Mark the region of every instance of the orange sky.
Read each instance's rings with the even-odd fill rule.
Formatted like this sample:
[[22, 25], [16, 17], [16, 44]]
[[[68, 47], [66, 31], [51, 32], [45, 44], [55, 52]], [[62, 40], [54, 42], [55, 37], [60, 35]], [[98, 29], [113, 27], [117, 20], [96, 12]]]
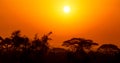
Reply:
[[[9, 36], [11, 32], [15, 31], [13, 30], [18, 30], [18, 29], [22, 31], [22, 34], [24, 34], [28, 36], [33, 37], [35, 33], [39, 33], [40, 36], [51, 31], [54, 33], [51, 36], [52, 39], [51, 44], [55, 46], [60, 46], [61, 42], [65, 40], [69, 39], [73, 37], [81, 37], [91, 39], [101, 44], [106, 43], [113, 43], [119, 45], [120, 45], [120, 22], [120, 1], [118, 0], [0, 0], [0, 35], [5, 36]], [[71, 8], [70, 13], [64, 13], [63, 10], [64, 6], [66, 6], [66, 5], [70, 7]]]

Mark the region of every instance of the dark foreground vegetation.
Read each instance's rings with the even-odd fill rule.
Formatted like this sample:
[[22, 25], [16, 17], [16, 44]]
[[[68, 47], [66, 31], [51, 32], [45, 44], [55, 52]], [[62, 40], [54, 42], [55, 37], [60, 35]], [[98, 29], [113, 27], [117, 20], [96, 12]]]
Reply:
[[120, 50], [116, 45], [112, 44], [104, 44], [97, 48], [97, 50], [95, 51], [92, 50], [92, 47], [97, 46], [98, 46], [98, 43], [93, 42], [92, 40], [81, 38], [73, 38], [69, 40], [64, 41], [62, 45], [63, 46], [64, 46], [68, 49], [60, 48], [51, 48], [50, 49], [48, 41], [52, 39], [48, 36], [53, 33], [51, 32], [45, 35], [41, 38], [38, 37], [37, 34], [35, 36], [33, 40], [32, 40], [25, 36], [21, 36], [20, 31], [16, 31], [12, 33], [11, 36], [6, 38], [0, 37], [0, 63], [120, 63]]

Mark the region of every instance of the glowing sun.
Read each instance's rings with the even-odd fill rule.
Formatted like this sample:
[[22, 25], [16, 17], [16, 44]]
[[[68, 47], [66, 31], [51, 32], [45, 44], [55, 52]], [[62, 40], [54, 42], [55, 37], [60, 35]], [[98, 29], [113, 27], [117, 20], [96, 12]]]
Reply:
[[63, 9], [65, 13], [69, 13], [70, 11], [70, 7], [68, 6], [64, 6], [64, 9]]

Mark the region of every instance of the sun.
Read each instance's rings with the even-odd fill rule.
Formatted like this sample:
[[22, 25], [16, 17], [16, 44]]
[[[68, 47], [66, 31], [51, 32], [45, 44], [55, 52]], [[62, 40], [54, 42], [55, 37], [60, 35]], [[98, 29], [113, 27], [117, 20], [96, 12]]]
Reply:
[[63, 9], [65, 13], [69, 13], [70, 11], [70, 7], [68, 6], [64, 6], [64, 9]]

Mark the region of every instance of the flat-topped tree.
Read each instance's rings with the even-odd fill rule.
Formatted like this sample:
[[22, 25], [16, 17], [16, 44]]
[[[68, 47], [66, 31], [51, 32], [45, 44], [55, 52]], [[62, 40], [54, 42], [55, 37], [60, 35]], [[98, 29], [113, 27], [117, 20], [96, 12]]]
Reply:
[[[92, 40], [88, 40], [83, 38], [73, 38], [69, 40], [63, 42], [62, 46], [70, 47], [72, 49], [73, 47], [74, 52], [70, 52], [67, 54], [68, 58], [68, 60], [73, 62], [74, 63], [86, 63], [88, 60], [88, 55], [85, 51], [84, 48], [87, 48], [89, 51], [91, 49], [92, 45], [98, 45], [98, 44], [93, 42]], [[75, 50], [74, 51], [74, 49], [75, 49]]]
[[99, 44], [95, 43], [91, 40], [89, 40], [81, 38], [73, 38], [69, 40], [63, 42], [62, 46], [71, 47], [71, 46], [76, 47], [76, 52], [79, 51], [79, 52], [84, 50], [82, 49], [85, 48], [90, 49], [92, 45], [97, 45]]
[[120, 53], [120, 49], [115, 45], [113, 44], [104, 44], [100, 46], [97, 50], [98, 53], [102, 54], [111, 55], [115, 55]]

